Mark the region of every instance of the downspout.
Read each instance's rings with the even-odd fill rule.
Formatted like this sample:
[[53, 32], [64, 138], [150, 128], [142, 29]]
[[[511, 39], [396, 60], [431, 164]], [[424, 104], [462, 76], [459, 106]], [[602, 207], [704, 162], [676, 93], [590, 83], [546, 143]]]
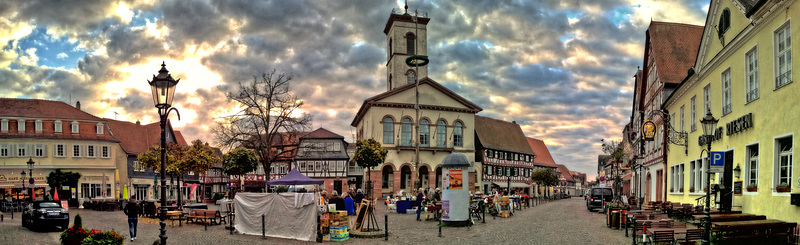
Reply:
[[669, 114], [667, 110], [662, 108], [663, 112], [664, 124], [663, 130], [664, 130], [662, 145], [662, 156], [664, 167], [665, 178], [664, 179], [664, 201], [667, 201], [668, 192], [667, 183], [667, 173], [668, 175], [667, 167], [668, 169], [667, 162], [667, 152], [669, 143], [668, 140], [668, 136], [670, 128], [671, 128]]

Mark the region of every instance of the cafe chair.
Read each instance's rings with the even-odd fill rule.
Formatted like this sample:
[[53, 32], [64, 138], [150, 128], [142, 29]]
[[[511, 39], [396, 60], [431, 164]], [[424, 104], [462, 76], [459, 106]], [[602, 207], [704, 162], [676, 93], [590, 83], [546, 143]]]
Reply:
[[698, 241], [702, 240], [703, 236], [703, 229], [688, 229], [686, 233], [686, 235], [685, 240], [688, 242], [694, 241]]
[[666, 231], [657, 231], [653, 232], [653, 234], [650, 238], [650, 244], [674, 244], [675, 242], [674, 230], [668, 230]]

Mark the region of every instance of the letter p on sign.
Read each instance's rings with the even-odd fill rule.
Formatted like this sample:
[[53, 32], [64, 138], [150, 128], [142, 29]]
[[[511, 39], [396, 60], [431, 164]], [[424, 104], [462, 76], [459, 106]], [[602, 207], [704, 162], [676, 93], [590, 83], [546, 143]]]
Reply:
[[714, 173], [723, 172], [724, 170], [725, 156], [724, 152], [711, 152], [710, 155], [711, 155], [711, 159], [709, 172]]

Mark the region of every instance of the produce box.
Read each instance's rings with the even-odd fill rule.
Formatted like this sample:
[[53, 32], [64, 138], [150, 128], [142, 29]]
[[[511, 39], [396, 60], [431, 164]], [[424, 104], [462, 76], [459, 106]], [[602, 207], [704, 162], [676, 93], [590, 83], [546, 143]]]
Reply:
[[343, 226], [345, 227], [349, 225], [349, 222], [346, 220], [342, 221], [331, 221], [330, 226], [334, 227], [338, 227]]
[[508, 218], [510, 216], [510, 212], [508, 211], [500, 211], [499, 214], [500, 217], [503, 218]]
[[330, 220], [320, 220], [320, 227], [327, 227], [331, 226], [331, 224]]
[[334, 213], [332, 211], [331, 215], [331, 220], [346, 220], [347, 218], [347, 211], [338, 211]]
[[347, 226], [334, 226], [330, 227], [330, 233], [333, 234], [338, 234], [347, 233], [348, 231]]

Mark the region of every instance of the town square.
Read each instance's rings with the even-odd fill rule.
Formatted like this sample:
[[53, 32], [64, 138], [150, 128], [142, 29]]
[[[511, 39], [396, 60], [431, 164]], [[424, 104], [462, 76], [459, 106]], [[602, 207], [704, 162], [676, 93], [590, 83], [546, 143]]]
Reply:
[[793, 167], [794, 130], [800, 128], [798, 87], [793, 82], [796, 59], [798, 6], [796, 0], [625, 0], [603, 1], [560, 0], [482, 1], [412, 0], [351, 1], [211, 0], [144, 0], [92, 1], [6, 0], [0, 6], [0, 244], [501, 244], [800, 244], [800, 170]]

